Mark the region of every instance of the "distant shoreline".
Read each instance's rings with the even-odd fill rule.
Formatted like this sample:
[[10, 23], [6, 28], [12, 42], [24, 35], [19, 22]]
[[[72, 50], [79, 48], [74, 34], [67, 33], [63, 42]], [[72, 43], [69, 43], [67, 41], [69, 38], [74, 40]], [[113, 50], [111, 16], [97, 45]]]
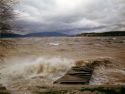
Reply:
[[90, 33], [84, 33], [72, 35], [68, 35], [61, 33], [53, 32], [49, 33], [51, 32], [48, 32], [44, 33], [46, 32], [42, 33], [33, 33], [25, 35], [23, 35], [12, 33], [0, 33], [0, 38], [26, 38], [37, 37], [35, 38], [40, 37], [113, 37], [113, 36], [117, 37], [121, 36], [125, 36], [125, 31], [113, 31], [109, 32], [104, 32], [98, 33], [94, 32]]
[[100, 37], [113, 36], [125, 36], [125, 31], [110, 31], [112, 32], [107, 32], [95, 33], [96, 32], [88, 33], [83, 33], [75, 35], [73, 36], [79, 36], [92, 37]]

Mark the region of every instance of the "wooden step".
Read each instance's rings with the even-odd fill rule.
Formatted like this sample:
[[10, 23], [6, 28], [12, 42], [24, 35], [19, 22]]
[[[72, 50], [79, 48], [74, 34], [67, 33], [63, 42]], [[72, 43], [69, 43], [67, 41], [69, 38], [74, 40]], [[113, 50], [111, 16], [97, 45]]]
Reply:
[[77, 68], [79, 67], [73, 67], [72, 70], [79, 71], [86, 71], [90, 72], [93, 71], [93, 68], [83, 67]]
[[87, 66], [74, 66], [61, 78], [54, 82], [54, 83], [63, 84], [85, 84], [89, 83], [89, 81], [91, 78], [94, 68], [95, 67], [91, 66], [85, 65]]
[[71, 70], [66, 73], [68, 74], [91, 74], [91, 72], [85, 71], [77, 71]]
[[85, 84], [89, 82], [87, 81], [64, 81], [60, 82], [60, 84]]
[[71, 74], [69, 75], [80, 76], [91, 76], [93, 74]]
[[95, 67], [106, 64], [110, 64], [111, 62], [108, 60], [97, 60], [93, 61], [90, 61], [90, 63], [87, 63], [87, 64], [83, 66], [82, 64], [81, 66], [79, 65], [73, 66], [64, 76], [54, 82], [54, 83], [61, 84], [85, 84], [89, 83], [92, 76], [93, 72], [95, 68]]

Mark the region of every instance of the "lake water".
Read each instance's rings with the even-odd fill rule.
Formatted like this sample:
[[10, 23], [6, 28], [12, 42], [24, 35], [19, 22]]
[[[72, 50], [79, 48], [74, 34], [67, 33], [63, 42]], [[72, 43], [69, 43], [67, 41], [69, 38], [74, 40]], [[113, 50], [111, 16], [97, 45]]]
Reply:
[[[112, 68], [113, 69], [102, 66], [96, 69], [92, 79], [91, 78], [90, 84], [96, 85], [109, 84], [125, 84], [125, 53], [125, 38], [123, 37], [118, 37], [116, 38], [110, 37], [61, 37], [45, 37], [41, 38], [26, 38], [0, 39], [1, 44], [0, 45], [0, 78], [1, 76], [0, 83], [1, 83], [6, 86], [10, 90], [24, 90], [30, 87], [38, 85], [43, 86], [52, 86], [54, 81], [61, 77], [73, 66], [74, 66], [76, 61], [82, 60], [86, 62], [90, 60], [102, 58], [107, 58], [113, 60], [112, 62], [115, 62], [112, 67]], [[115, 63], [120, 62], [118, 65]]]

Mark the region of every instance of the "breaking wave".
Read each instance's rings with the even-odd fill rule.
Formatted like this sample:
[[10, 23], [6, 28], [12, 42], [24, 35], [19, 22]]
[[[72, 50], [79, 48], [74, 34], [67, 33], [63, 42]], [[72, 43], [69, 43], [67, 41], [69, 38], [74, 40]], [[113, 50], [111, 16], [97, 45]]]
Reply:
[[11, 61], [11, 63], [8, 61], [7, 60], [4, 66], [0, 66], [0, 77], [1, 75], [0, 83], [1, 83], [8, 87], [12, 86], [12, 89], [14, 85], [16, 88], [20, 86], [23, 87], [29, 87], [24, 85], [31, 85], [31, 86], [40, 84], [41, 85], [52, 85], [54, 81], [55, 81], [66, 74], [72, 66], [77, 65], [81, 65], [83, 64], [97, 62], [97, 66], [96, 66], [92, 75], [92, 77], [89, 84], [91, 85], [95, 85], [114, 84], [116, 85], [121, 84], [125, 84], [125, 71], [123, 66], [119, 64], [123, 64], [120, 62], [120, 63], [116, 61], [104, 60], [98, 61], [98, 58], [97, 60], [87, 61], [88, 62], [81, 61], [77, 62], [74, 60], [68, 58], [56, 57], [41, 57], [37, 58], [29, 60], [29, 57], [28, 60], [14, 59], [14, 61]]
[[44, 57], [41, 58], [41, 57], [34, 60], [31, 61], [23, 60], [24, 61], [20, 60], [21, 61], [23, 62], [15, 62], [10, 64], [6, 64], [2, 70], [1, 68], [1, 72], [0, 70], [2, 77], [1, 75], [2, 79], [1, 77], [2, 80], [2, 83], [7, 84], [10, 82], [22, 80], [36, 79], [39, 78], [44, 80], [53, 81], [64, 75], [73, 65], [73, 60], [71, 59], [63, 58], [59, 57], [55, 57], [51, 58]]
[[91, 85], [125, 85], [125, 70], [123, 65], [122, 67], [122, 62], [111, 60], [113, 59], [107, 60], [109, 59], [105, 59], [103, 60], [99, 60], [101, 61], [97, 60], [92, 62], [97, 62], [98, 64], [95, 68], [91, 79], [90, 82]]

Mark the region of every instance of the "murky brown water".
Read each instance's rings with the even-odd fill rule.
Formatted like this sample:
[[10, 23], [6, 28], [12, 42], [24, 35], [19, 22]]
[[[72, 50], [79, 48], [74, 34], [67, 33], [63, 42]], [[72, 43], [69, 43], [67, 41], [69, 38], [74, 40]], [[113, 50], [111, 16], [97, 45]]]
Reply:
[[[8, 87], [8, 89], [13, 90], [25, 90], [29, 88], [27, 87], [37, 86], [35, 85], [45, 86], [45, 85], [49, 86], [53, 85], [52, 82], [62, 76], [74, 65], [75, 61], [80, 60], [88, 61], [89, 60], [101, 58], [110, 58], [110, 59], [115, 61], [115, 66], [112, 66], [112, 69], [108, 67], [108, 68], [103, 66], [98, 68], [95, 72], [91, 81], [90, 84], [98, 85], [103, 84], [125, 84], [125, 37], [116, 37], [118, 38], [110, 37], [91, 37], [87, 38], [79, 37], [53, 37], [49, 38], [45, 37], [43, 38], [29, 38], [7, 39], [0, 39], [1, 44], [0, 45], [0, 70], [1, 76], [0, 83], [1, 83]], [[119, 63], [117, 67], [116, 68], [117, 62]]]

